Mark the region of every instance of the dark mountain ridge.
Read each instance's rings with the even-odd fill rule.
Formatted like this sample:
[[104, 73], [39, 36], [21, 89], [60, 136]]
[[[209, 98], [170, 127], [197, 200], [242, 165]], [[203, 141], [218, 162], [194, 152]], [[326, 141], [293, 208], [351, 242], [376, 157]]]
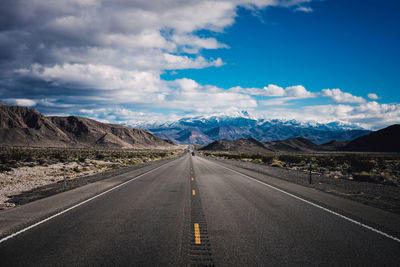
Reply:
[[400, 152], [400, 124], [396, 124], [386, 128], [376, 131], [368, 135], [357, 138], [346, 145], [341, 150], [348, 151], [373, 152]]
[[369, 152], [400, 152], [400, 125], [396, 124], [388, 127], [358, 138], [352, 141], [339, 141], [335, 140], [319, 145], [318, 145], [307, 139], [300, 137], [283, 140], [261, 143], [252, 138], [248, 139], [228, 140], [221, 140], [215, 141], [204, 147], [200, 150], [232, 151], [237, 152], [313, 152], [334, 151]]

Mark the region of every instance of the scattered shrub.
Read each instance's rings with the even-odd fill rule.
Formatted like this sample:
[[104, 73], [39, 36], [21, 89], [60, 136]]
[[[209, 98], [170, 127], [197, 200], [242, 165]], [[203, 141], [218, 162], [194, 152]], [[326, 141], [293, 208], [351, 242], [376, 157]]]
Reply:
[[349, 169], [348, 170], [353, 173], [356, 172], [369, 172], [375, 167], [375, 163], [372, 161], [370, 159], [352, 155], [351, 157], [350, 155], [346, 158], [348, 158]]
[[9, 166], [2, 164], [0, 164], [0, 172], [12, 171], [10, 170], [12, 170]]
[[284, 162], [293, 164], [297, 164], [301, 163], [304, 159], [303, 157], [295, 155], [279, 155], [278, 158], [279, 161], [283, 161]]
[[334, 157], [324, 156], [320, 156], [322, 157], [317, 157], [315, 160], [315, 162], [318, 166], [328, 168], [333, 168], [337, 166], [338, 164]]
[[46, 159], [42, 158], [39, 158], [38, 161], [39, 166], [40, 165], [44, 165], [46, 163]]

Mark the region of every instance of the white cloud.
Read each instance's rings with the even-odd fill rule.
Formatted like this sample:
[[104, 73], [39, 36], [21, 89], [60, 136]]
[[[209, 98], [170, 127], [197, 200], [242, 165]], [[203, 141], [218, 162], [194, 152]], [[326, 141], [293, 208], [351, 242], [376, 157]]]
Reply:
[[345, 92], [343, 92], [339, 89], [323, 89], [322, 91], [322, 95], [328, 97], [330, 97], [334, 102], [341, 103], [364, 103], [367, 101], [363, 98], [358, 96], [355, 96], [349, 93]]
[[309, 12], [313, 12], [313, 9], [310, 7], [302, 6], [298, 6], [300, 7], [295, 8], [295, 11], [299, 11], [309, 13]]
[[285, 91], [283, 88], [276, 85], [271, 84], [266, 87], [262, 88], [243, 88], [239, 86], [231, 88], [230, 91], [252, 95], [265, 96], [283, 96], [285, 95]]
[[[343, 104], [335, 105], [324, 105], [304, 106], [299, 108], [295, 108], [288, 106], [279, 107], [272, 105], [267, 110], [257, 110], [250, 107], [229, 105], [228, 101], [238, 101], [238, 96], [234, 95], [227, 98], [220, 89], [216, 88], [211, 89], [198, 84], [190, 84], [190, 81], [180, 81], [175, 81], [190, 90], [185, 92], [181, 95], [177, 92], [172, 101], [169, 105], [183, 105], [182, 109], [178, 108], [183, 112], [162, 113], [143, 111], [135, 111], [125, 108], [106, 108], [80, 109], [80, 114], [99, 120], [105, 120], [109, 122], [120, 123], [133, 126], [141, 124], [148, 124], [159, 122], [173, 121], [183, 117], [201, 115], [201, 116], [222, 115], [243, 114], [239, 111], [248, 109], [252, 111], [252, 117], [256, 118], [279, 119], [305, 121], [316, 121], [320, 123], [328, 123], [334, 121], [350, 124], [357, 125], [364, 128], [376, 130], [392, 124], [400, 123], [400, 104], [380, 104], [374, 101], [360, 104], [355, 106]], [[214, 90], [217, 95], [207, 95], [202, 99], [203, 105], [198, 105], [199, 101], [196, 97], [202, 97], [202, 91]], [[221, 98], [226, 100], [220, 108], [213, 107], [213, 103], [217, 105], [220, 99], [214, 103], [213, 98], [219, 95], [222, 94]], [[193, 111], [189, 115], [184, 111], [189, 109]], [[188, 109], [186, 107], [190, 102], [193, 106]], [[280, 101], [278, 97], [276, 100]]]
[[170, 86], [176, 88], [167, 95], [165, 104], [164, 102], [162, 107], [174, 108], [208, 113], [213, 112], [217, 112], [232, 108], [241, 110], [246, 109], [252, 109], [257, 107], [257, 102], [251, 96], [222, 89], [214, 86], [206, 85], [199, 85], [196, 81], [185, 78], [183, 79], [178, 79], [169, 83]]
[[145, 30], [137, 34], [110, 33], [98, 36], [99, 42], [109, 47], [122, 48], [143, 48], [150, 49], [155, 48], [162, 49], [173, 52], [176, 51], [177, 46], [177, 42], [168, 41], [161, 35], [160, 31], [150, 30]]
[[379, 99], [378, 95], [374, 93], [369, 93], [368, 96], [369, 99], [375, 100]]
[[309, 98], [314, 96], [312, 92], [307, 91], [302, 85], [298, 85], [296, 86], [287, 87], [285, 90], [285, 95], [290, 97], [303, 98]]
[[269, 84], [269, 85], [263, 88], [243, 88], [239, 86], [228, 89], [232, 92], [245, 94], [250, 95], [262, 96], [269, 97], [280, 97], [273, 99], [259, 101], [265, 106], [276, 105], [288, 105], [287, 101], [308, 98], [312, 98], [316, 96], [315, 94], [307, 90], [301, 85], [292, 86], [284, 88], [273, 84]]
[[147, 71], [128, 71], [105, 65], [94, 65], [90, 64], [86, 65], [82, 64], [70, 64], [56, 65], [52, 67], [46, 67], [38, 64], [34, 64], [31, 69], [23, 69], [16, 71], [19, 73], [25, 75], [43, 79], [56, 85], [67, 86], [80, 89], [99, 90], [106, 90], [129, 89], [137, 91], [141, 90], [150, 93], [158, 91], [160, 86], [159, 74]]
[[271, 107], [266, 110], [257, 112], [257, 115], [266, 118], [276, 119], [275, 118], [291, 120], [294, 119], [301, 121], [317, 121], [321, 123], [328, 123], [334, 121], [357, 125], [364, 128], [376, 130], [389, 125], [400, 123], [400, 104], [380, 104], [374, 101], [370, 102], [362, 103], [356, 106], [343, 104], [335, 105], [322, 105], [304, 106], [299, 108], [287, 107]]
[[194, 35], [191, 35], [187, 34], [185, 35], [174, 35], [172, 36], [172, 40], [176, 43], [183, 46], [183, 50], [188, 53], [198, 53], [200, 49], [211, 49], [224, 48], [228, 48], [228, 46], [220, 43], [214, 38], [200, 38]]
[[[228, 47], [214, 38], [205, 36], [201, 38], [195, 33], [200, 30], [207, 30], [217, 32], [222, 32], [234, 23], [237, 15], [238, 6], [253, 9], [262, 9], [269, 6], [297, 7], [308, 0], [287, 1], [283, 0], [222, 0], [218, 1], [196, 0], [173, 0], [133, 1], [129, 0], [109, 1], [92, 0], [82, 1], [77, 0], [53, 2], [42, 0], [31, 1], [27, 0], [16, 1], [6, 0], [4, 5], [9, 7], [0, 14], [10, 23], [4, 26], [12, 30], [2, 32], [5, 39], [13, 40], [8, 46], [19, 46], [14, 49], [19, 56], [22, 52], [26, 54], [14, 58], [18, 69], [37, 63], [49, 66], [79, 63], [87, 65], [103, 64], [115, 67], [122, 67], [126, 70], [140, 70], [154, 68], [158, 70], [192, 68], [202, 68], [222, 65], [222, 59], [210, 60], [197, 55], [190, 59], [179, 53], [198, 53], [202, 49], [215, 49]], [[181, 60], [173, 60], [175, 64], [170, 63], [172, 57], [177, 57]]]
[[283, 88], [273, 84], [269, 84], [268, 86], [263, 88], [263, 94], [261, 95], [268, 96], [284, 96], [285, 94], [285, 90]]
[[[273, 84], [260, 88], [247, 88], [238, 86], [227, 90], [210, 85], [201, 84], [191, 79], [182, 78], [171, 81], [164, 80], [159, 76], [166, 70], [197, 69], [221, 66], [225, 64], [222, 58], [210, 58], [201, 53], [208, 49], [230, 48], [218, 40], [219, 34], [207, 34], [208, 31], [223, 33], [226, 28], [234, 24], [239, 6], [255, 11], [271, 6], [281, 6], [304, 12], [312, 12], [311, 8], [305, 5], [310, 0], [226, 0], [214, 1], [198, 0], [108, 1], [92, 0], [52, 1], [38, 0], [34, 1], [22, 0], [8, 5], [6, 12], [10, 22], [9, 30], [3, 31], [0, 36], [7, 46], [15, 46], [18, 55], [13, 62], [6, 62], [8, 67], [23, 78], [27, 77], [50, 83], [52, 90], [59, 90], [57, 95], [45, 95], [46, 100], [40, 100], [28, 95], [8, 95], [7, 103], [29, 106], [35, 105], [70, 109], [78, 107], [82, 112], [102, 120], [130, 123], [139, 120], [167, 119], [171, 114], [168, 109], [184, 113], [215, 113], [228, 111], [255, 110], [261, 106], [269, 106], [264, 112], [277, 117], [285, 116], [300, 119], [313, 119], [319, 121], [339, 120], [359, 124], [368, 127], [399, 122], [399, 104], [379, 104], [337, 89], [325, 89], [320, 93], [311, 92], [301, 85], [282, 87]], [[292, 108], [290, 101], [310, 98], [318, 96], [328, 97], [338, 104]], [[148, 111], [154, 109], [164, 109], [168, 115], [164, 115]], [[70, 88], [76, 95], [61, 95]], [[379, 97], [372, 93], [367, 98], [375, 100]], [[130, 111], [134, 107], [147, 112]], [[108, 108], [119, 105], [130, 108]], [[200, 36], [197, 32], [207, 30]], [[41, 95], [40, 88], [34, 88]]]
[[[270, 6], [297, 7], [310, 0], [227, 0], [212, 1], [204, 0], [155, 0], [151, 1], [137, 0], [102, 1], [98, 0], [75, 0], [67, 1], [23, 0], [19, 1], [3, 0], [9, 8], [0, 11], [4, 21], [8, 22], [1, 34], [7, 45], [17, 52], [7, 64], [13, 79], [28, 80], [32, 79], [51, 88], [35, 88], [36, 94], [52, 101], [38, 100], [37, 104], [51, 108], [56, 103], [68, 108], [72, 105], [80, 106], [115, 105], [125, 105], [152, 108], [168, 108], [185, 110], [212, 111], [233, 108], [255, 108], [257, 103], [250, 93], [227, 90], [208, 85], [201, 85], [192, 80], [182, 79], [170, 82], [161, 79], [160, 75], [166, 70], [197, 69], [212, 67], [219, 67], [225, 64], [221, 58], [208, 58], [201, 54], [202, 50], [229, 48], [207, 32], [217, 32], [221, 33], [235, 22], [239, 6], [253, 10], [260, 9]], [[262, 95], [299, 97], [303, 92], [271, 85], [262, 89]], [[11, 95], [7, 98], [19, 99], [19, 97]], [[25, 106], [34, 104], [25, 101]], [[198, 31], [206, 30], [199, 36]]]
[[165, 114], [153, 112], [143, 111], [133, 111], [127, 108], [94, 108], [92, 109], [80, 109], [79, 112], [80, 115], [91, 118], [96, 120], [103, 121], [109, 123], [118, 123], [133, 126], [141, 124], [145, 124], [165, 122], [165, 121], [179, 118], [172, 114]]
[[276, 98], [272, 99], [264, 100], [259, 101], [259, 103], [263, 106], [285, 106], [289, 105], [289, 100], [293, 100], [286, 97], [282, 97], [280, 98]]
[[13, 105], [29, 107], [35, 106], [37, 103], [36, 101], [31, 99], [17, 98], [5, 98], [7, 99], [3, 99], [3, 103], [4, 102], [9, 105]]

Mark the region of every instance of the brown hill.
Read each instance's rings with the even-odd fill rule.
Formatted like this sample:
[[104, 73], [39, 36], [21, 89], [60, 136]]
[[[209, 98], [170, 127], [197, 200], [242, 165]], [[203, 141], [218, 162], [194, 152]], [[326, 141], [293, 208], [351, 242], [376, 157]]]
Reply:
[[396, 124], [386, 128], [376, 131], [368, 135], [360, 137], [352, 141], [341, 149], [347, 151], [373, 152], [400, 152], [400, 124]]
[[0, 145], [18, 146], [57, 147], [70, 147], [68, 146], [81, 147], [114, 148], [163, 148], [172, 146], [171, 142], [159, 138], [150, 133], [140, 129], [134, 129], [120, 125], [103, 123], [86, 118], [73, 116], [67, 117], [46, 117], [37, 111], [29, 108], [16, 106], [8, 106], [0, 103]]
[[332, 141], [319, 145], [322, 150], [329, 151], [337, 151], [343, 149], [350, 141], [344, 141], [332, 140]]
[[264, 146], [270, 150], [278, 152], [309, 152], [320, 151], [324, 149], [307, 139], [299, 137], [295, 138], [294, 138], [283, 140], [268, 142], [264, 142]]
[[[203, 150], [226, 151], [241, 152], [253, 153], [272, 152], [310, 152], [323, 151], [328, 150], [326, 147], [320, 146], [314, 143], [309, 140], [304, 138], [299, 137], [283, 140], [262, 143], [252, 138], [247, 139], [229, 140], [224, 139], [215, 141], [204, 147], [199, 150]], [[328, 149], [331, 147], [327, 145]]]
[[224, 139], [215, 141], [200, 149], [201, 150], [227, 151], [232, 151], [244, 153], [250, 153], [267, 152], [271, 152], [271, 150], [267, 149], [264, 145], [264, 144], [252, 138], [247, 139], [229, 140]]

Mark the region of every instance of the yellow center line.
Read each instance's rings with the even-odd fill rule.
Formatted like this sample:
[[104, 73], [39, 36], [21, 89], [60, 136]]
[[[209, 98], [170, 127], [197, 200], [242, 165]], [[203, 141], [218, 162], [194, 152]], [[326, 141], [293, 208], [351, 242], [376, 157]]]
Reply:
[[196, 193], [194, 189], [192, 189], [192, 195], [195, 196], [195, 192]]
[[200, 234], [199, 225], [198, 223], [194, 223], [195, 239], [195, 244], [201, 244]]

